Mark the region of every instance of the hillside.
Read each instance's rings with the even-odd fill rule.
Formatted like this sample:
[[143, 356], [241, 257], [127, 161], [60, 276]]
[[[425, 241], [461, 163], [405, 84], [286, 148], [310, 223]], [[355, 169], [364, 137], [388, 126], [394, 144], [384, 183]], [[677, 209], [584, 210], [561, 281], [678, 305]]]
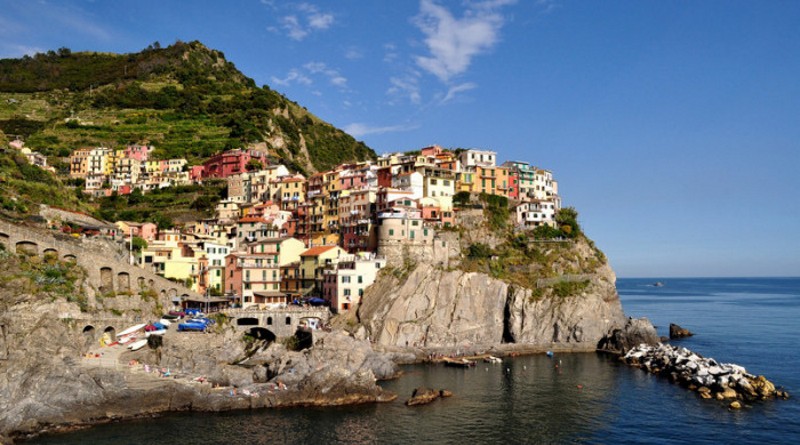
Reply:
[[64, 170], [55, 157], [67, 157], [71, 150], [83, 146], [102, 146], [117, 147], [134, 143], [145, 143], [157, 146], [156, 158], [186, 157], [192, 165], [223, 149], [258, 145], [289, 166], [306, 173], [325, 169], [342, 162], [372, 158], [376, 155], [370, 148], [315, 116], [302, 107], [266, 86], [260, 88], [225, 58], [222, 52], [210, 49], [195, 41], [190, 43], [178, 42], [168, 47], [151, 46], [139, 53], [119, 54], [84, 52], [76, 53], [63, 49], [20, 59], [0, 59], [0, 130], [8, 136], [19, 135], [25, 138], [27, 145], [51, 157], [51, 163]]

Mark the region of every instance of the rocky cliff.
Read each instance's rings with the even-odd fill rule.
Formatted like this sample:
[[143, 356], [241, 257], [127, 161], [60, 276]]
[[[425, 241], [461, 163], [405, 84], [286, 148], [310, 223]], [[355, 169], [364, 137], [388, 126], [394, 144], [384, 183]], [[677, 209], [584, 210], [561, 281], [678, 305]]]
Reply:
[[570, 237], [540, 237], [541, 233], [556, 232], [560, 229], [544, 227], [545, 231], [525, 232], [513, 228], [512, 215], [505, 202], [480, 204], [482, 200], [472, 195], [470, 208], [458, 212], [456, 229], [437, 232], [438, 244], [449, 245], [447, 261], [430, 262], [425, 260], [426, 256], [417, 254], [391, 262], [365, 294], [357, 313], [357, 333], [385, 347], [462, 350], [497, 348], [535, 350], [555, 349], [585, 351], [597, 349], [600, 341], [616, 330], [624, 328], [626, 321], [615, 286], [616, 278], [604, 255], [581, 232], [573, 232]]
[[[614, 328], [624, 326], [625, 318], [614, 284], [615, 276], [606, 263], [591, 272], [538, 280], [538, 286], [531, 289], [479, 272], [439, 269], [423, 262], [402, 273], [392, 270], [385, 271], [373, 286], [368, 289], [358, 310], [358, 319], [363, 328], [362, 333], [381, 345], [390, 346], [434, 348], [471, 348], [513, 344], [575, 350], [595, 350], [600, 340]], [[580, 259], [593, 255], [587, 243], [580, 241], [569, 247], [569, 251]], [[562, 264], [550, 266], [560, 268]]]

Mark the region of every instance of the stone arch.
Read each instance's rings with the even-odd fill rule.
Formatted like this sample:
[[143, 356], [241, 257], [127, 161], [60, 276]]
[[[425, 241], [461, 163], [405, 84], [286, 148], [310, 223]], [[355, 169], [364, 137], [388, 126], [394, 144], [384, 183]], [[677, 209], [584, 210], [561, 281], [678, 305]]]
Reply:
[[117, 288], [118, 292], [124, 293], [128, 293], [131, 291], [130, 284], [130, 274], [127, 272], [119, 272], [117, 275]]
[[54, 255], [57, 259], [59, 254], [57, 249], [50, 247], [43, 249], [43, 256], [52, 255]]
[[32, 255], [38, 255], [38, 244], [34, 242], [30, 241], [20, 241], [16, 243], [16, 253], [22, 253]]
[[66, 254], [63, 256], [63, 260], [66, 261], [75, 262], [77, 261], [77, 257], [73, 254]]
[[7, 233], [0, 232], [0, 244], [4, 245], [7, 249], [10, 247], [10, 237]]
[[140, 276], [137, 278], [137, 282], [138, 288], [140, 291], [145, 289], [146, 283], [145, 278]]
[[93, 325], [88, 325], [83, 328], [82, 333], [82, 334], [84, 338], [84, 342], [87, 346], [94, 342], [96, 334], [96, 331]]
[[287, 316], [285, 320], [285, 324], [287, 325], [291, 325], [291, 317], [289, 316]]
[[255, 326], [259, 325], [259, 322], [257, 318], [253, 317], [240, 317], [242, 318], [238, 318], [236, 322], [237, 326]]
[[248, 334], [258, 340], [263, 340], [269, 343], [274, 342], [278, 337], [271, 331], [267, 329], [259, 327], [254, 327], [249, 329]]
[[99, 289], [101, 293], [114, 293], [114, 277], [113, 270], [109, 267], [102, 267], [100, 270], [100, 287]]
[[110, 336], [113, 341], [116, 337], [116, 331], [114, 327], [112, 326], [108, 326], [104, 329], [104, 333], [108, 333]]
[[270, 326], [273, 324], [273, 319], [270, 315], [268, 318], [267, 316], [267, 325]]
[[166, 298], [166, 294], [167, 295], [165, 290], [161, 289], [159, 293], [159, 295], [162, 300]]
[[177, 295], [177, 289], [173, 288], [170, 288], [168, 292], [168, 295], [171, 299], [176, 297]]
[[153, 279], [149, 279], [148, 282], [148, 288], [150, 289], [154, 289], [155, 285], [155, 283]]

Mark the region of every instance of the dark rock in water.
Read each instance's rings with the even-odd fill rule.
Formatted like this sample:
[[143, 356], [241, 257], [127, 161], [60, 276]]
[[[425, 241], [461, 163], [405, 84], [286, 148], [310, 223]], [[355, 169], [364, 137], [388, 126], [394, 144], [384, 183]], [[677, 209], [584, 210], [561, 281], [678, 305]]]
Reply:
[[442, 389], [436, 390], [424, 387], [418, 387], [412, 393], [412, 397], [405, 402], [407, 406], [412, 406], [428, 404], [441, 397], [450, 397], [453, 395], [450, 391]]
[[681, 327], [677, 324], [671, 323], [669, 329], [669, 335], [670, 339], [677, 339], [687, 337], [695, 335], [688, 330]]
[[660, 340], [655, 328], [649, 320], [645, 317], [637, 319], [629, 318], [622, 329], [614, 329], [599, 342], [597, 350], [619, 354], [623, 354], [640, 344], [657, 345]]
[[669, 337], [665, 336], [661, 336], [660, 339], [661, 343], [669, 341]]

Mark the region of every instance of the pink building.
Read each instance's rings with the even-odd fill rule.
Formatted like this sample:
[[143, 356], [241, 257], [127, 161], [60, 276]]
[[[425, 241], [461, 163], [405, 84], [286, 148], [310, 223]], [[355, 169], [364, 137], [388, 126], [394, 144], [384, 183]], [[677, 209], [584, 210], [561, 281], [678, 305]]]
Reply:
[[203, 164], [204, 170], [202, 178], [226, 178], [230, 176], [247, 172], [247, 164], [252, 160], [256, 160], [260, 162], [262, 166], [266, 166], [268, 162], [264, 153], [253, 150], [249, 150], [236, 149], [220, 153], [214, 155]]
[[132, 145], [134, 146], [129, 146], [124, 149], [124, 157], [137, 160], [141, 162], [147, 161], [150, 153], [154, 150], [154, 146], [146, 146]]

